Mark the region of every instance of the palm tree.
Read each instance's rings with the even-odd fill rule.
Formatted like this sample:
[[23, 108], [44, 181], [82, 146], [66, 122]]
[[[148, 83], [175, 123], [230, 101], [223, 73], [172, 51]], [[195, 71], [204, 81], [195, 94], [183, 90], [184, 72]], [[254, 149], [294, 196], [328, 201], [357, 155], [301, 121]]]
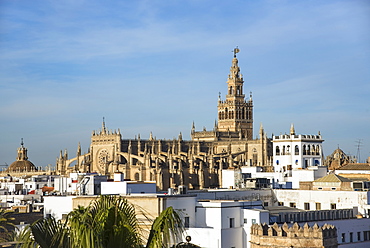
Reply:
[[[23, 232], [22, 237], [23, 242], [19, 247], [26, 247], [57, 248], [61, 247], [66, 248], [82, 248], [86, 247], [97, 248], [122, 247], [134, 248], [143, 247], [142, 231], [136, 217], [135, 208], [122, 197], [110, 196], [100, 196], [97, 200], [93, 201], [88, 207], [78, 207], [69, 214], [65, 222], [57, 221], [52, 217], [39, 220], [32, 224]], [[180, 218], [176, 211], [170, 206], [160, 214], [154, 221], [150, 231], [149, 238], [146, 244], [146, 248], [153, 248], [168, 247], [169, 242], [179, 237], [182, 233], [182, 223]]]
[[11, 215], [15, 212], [4, 209], [1, 208], [0, 211], [0, 234], [1, 232], [0, 238], [0, 242], [9, 241], [11, 236], [12, 236], [12, 232], [11, 232], [8, 230], [9, 228], [14, 229], [15, 227], [14, 223], [11, 222], [15, 219], [11, 216]]

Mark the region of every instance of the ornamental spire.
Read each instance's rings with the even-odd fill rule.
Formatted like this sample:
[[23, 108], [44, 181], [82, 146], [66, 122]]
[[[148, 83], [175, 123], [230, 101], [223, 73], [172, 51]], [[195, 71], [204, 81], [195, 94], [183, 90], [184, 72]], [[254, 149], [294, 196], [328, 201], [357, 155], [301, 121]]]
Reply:
[[102, 134], [106, 134], [106, 128], [105, 123], [105, 119], [103, 116], [102, 129]]

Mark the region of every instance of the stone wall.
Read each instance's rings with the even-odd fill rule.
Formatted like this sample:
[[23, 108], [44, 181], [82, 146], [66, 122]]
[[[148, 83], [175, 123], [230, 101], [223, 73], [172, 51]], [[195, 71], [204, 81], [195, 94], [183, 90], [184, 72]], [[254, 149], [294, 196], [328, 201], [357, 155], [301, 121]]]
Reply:
[[337, 238], [337, 231], [335, 226], [326, 224], [320, 227], [316, 224], [311, 227], [306, 223], [302, 228], [296, 223], [289, 227], [288, 224], [279, 225], [275, 223], [274, 225], [260, 224], [253, 224], [251, 228], [251, 248], [257, 248], [264, 247], [262, 248], [273, 247], [308, 247], [312, 248], [319, 247], [333, 248], [338, 247]]

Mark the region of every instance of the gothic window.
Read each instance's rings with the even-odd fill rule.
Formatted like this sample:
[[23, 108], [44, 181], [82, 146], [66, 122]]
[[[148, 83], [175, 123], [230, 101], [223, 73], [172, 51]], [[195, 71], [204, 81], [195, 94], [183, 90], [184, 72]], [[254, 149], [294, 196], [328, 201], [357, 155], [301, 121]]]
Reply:
[[225, 119], [228, 119], [228, 110], [229, 109], [225, 108]]
[[289, 155], [290, 155], [290, 146], [288, 144], [286, 154]]
[[306, 145], [303, 145], [303, 155], [306, 155]]
[[311, 147], [309, 144], [307, 147], [307, 152], [306, 153], [307, 155], [311, 155]]
[[316, 147], [316, 155], [320, 155], [320, 147], [318, 144]]
[[295, 155], [299, 155], [299, 147], [297, 144], [295, 147]]
[[252, 162], [255, 167], [257, 164], [258, 158], [258, 154], [256, 153], [254, 154], [253, 155], [253, 162]]
[[280, 151], [279, 146], [276, 146], [276, 154], [277, 156], [280, 155]]
[[139, 173], [135, 173], [134, 177], [135, 181], [139, 181]]

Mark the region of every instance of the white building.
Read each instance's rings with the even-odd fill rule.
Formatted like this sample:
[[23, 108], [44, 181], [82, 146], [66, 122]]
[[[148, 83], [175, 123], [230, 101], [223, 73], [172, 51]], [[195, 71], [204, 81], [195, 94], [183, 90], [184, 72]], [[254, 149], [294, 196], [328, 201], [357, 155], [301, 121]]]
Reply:
[[309, 190], [274, 190], [275, 195], [279, 205], [286, 206], [295, 207], [299, 209], [312, 210], [321, 210], [340, 209], [344, 209], [353, 208], [354, 206], [358, 207], [358, 212], [365, 217], [369, 217], [370, 201], [370, 191], [331, 191]]
[[298, 136], [295, 132], [293, 124], [290, 129], [290, 134], [285, 134], [277, 136], [273, 136], [273, 165], [276, 172], [280, 172], [287, 176], [291, 176], [291, 171], [294, 169], [304, 169], [310, 166], [323, 166], [322, 159], [323, 155], [322, 150], [322, 143], [323, 141], [320, 133], [316, 135], [305, 135], [299, 134]]

